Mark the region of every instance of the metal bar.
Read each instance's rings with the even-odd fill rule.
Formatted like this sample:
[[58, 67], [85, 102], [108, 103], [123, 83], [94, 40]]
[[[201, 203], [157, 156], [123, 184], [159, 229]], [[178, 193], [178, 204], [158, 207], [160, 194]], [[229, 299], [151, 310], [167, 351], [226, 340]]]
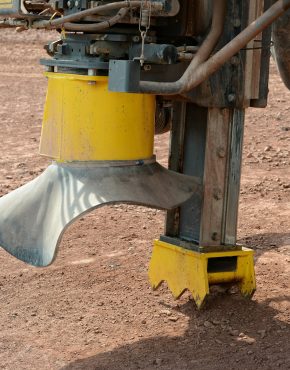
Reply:
[[[183, 172], [184, 145], [186, 124], [186, 112], [187, 104], [184, 102], [179, 102], [175, 101], [173, 105], [173, 114], [171, 132], [170, 143], [169, 164], [169, 169], [178, 172]], [[172, 210], [167, 212], [165, 231], [166, 235], [174, 237], [179, 235], [179, 224], [180, 223], [179, 216], [179, 208]]]
[[[186, 133], [184, 145], [183, 173], [194, 176], [204, 183], [204, 174], [207, 133], [208, 109], [197, 106], [193, 104], [187, 104], [186, 127]], [[198, 242], [200, 238], [200, 228], [204, 198], [203, 194], [197, 194], [192, 196], [190, 200], [180, 207], [180, 220], [179, 235], [184, 240]]]
[[201, 251], [209, 251], [233, 249], [236, 245], [237, 221], [238, 216], [242, 153], [244, 118], [244, 109], [222, 109], [214, 108], [210, 109], [199, 107], [193, 104], [176, 103], [172, 132], [169, 168], [188, 175], [194, 176], [203, 182], [203, 193], [196, 194], [180, 207], [167, 213], [165, 237], [161, 239], [186, 248]]
[[226, 185], [227, 186], [224, 207], [225, 214], [224, 214], [222, 243], [226, 245], [235, 245], [237, 236], [238, 209], [239, 207], [240, 183], [241, 177], [242, 157], [243, 145], [244, 125], [245, 111], [234, 109], [231, 114], [231, 120], [229, 157], [227, 178]]
[[204, 172], [204, 189], [203, 204], [201, 216], [201, 222], [199, 244], [203, 246], [220, 246], [223, 242], [223, 221], [225, 193], [227, 186], [227, 165], [229, 154], [229, 134], [231, 117], [229, 109], [222, 109], [214, 108], [208, 110], [207, 132], [205, 161]]

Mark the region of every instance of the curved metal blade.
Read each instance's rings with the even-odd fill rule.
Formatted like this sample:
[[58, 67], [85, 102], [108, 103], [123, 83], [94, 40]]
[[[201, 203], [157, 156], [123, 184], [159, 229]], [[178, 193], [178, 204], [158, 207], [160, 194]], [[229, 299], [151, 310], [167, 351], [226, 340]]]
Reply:
[[52, 163], [38, 178], [4, 196], [0, 200], [0, 244], [4, 249], [17, 258], [23, 261], [36, 266], [48, 266], [55, 257], [56, 251], [65, 230], [75, 219], [83, 214], [103, 205], [115, 203], [132, 203], [162, 209], [171, 209], [175, 208], [187, 200], [194, 194], [201, 191], [201, 184], [193, 177], [182, 175], [166, 169], [156, 162], [149, 164], [115, 167], [100, 167], [87, 164], [74, 165]]

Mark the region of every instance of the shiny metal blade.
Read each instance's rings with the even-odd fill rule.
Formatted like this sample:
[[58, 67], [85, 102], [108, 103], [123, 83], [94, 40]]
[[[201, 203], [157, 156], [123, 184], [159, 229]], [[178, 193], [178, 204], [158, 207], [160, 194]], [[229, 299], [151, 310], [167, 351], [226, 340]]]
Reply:
[[197, 179], [167, 170], [154, 161], [154, 163], [138, 165], [105, 167], [87, 163], [67, 164], [52, 163], [38, 178], [4, 196], [0, 200], [0, 244], [4, 249], [17, 258], [23, 261], [36, 266], [48, 266], [55, 257], [56, 251], [65, 230], [74, 220], [85, 213], [103, 205], [118, 203], [128, 203], [163, 209], [173, 209], [187, 200], [194, 194], [201, 191], [201, 186]]

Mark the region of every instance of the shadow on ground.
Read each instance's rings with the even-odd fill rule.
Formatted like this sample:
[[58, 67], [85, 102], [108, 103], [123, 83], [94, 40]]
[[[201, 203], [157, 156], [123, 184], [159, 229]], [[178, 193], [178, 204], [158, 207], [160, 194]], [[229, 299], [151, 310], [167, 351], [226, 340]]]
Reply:
[[[104, 353], [100, 353], [74, 362], [62, 368], [62, 370], [74, 370], [83, 369], [87, 370], [150, 369], [176, 370], [201, 369], [212, 370], [241, 368], [245, 370], [260, 369], [290, 369], [290, 354], [289, 350], [290, 334], [290, 324], [279, 320], [279, 313], [289, 309], [290, 297], [284, 296], [261, 303], [254, 301], [246, 301], [237, 294], [226, 297], [221, 293], [216, 293], [209, 299], [206, 310], [198, 311], [194, 308], [194, 304], [190, 301], [179, 307], [178, 311], [188, 317], [188, 326], [183, 336], [160, 336], [146, 339], [126, 345]], [[275, 307], [279, 307], [278, 311]]]
[[266, 251], [273, 250], [277, 249], [284, 246], [289, 246], [290, 248], [290, 233], [260, 233], [262, 234], [258, 234], [252, 235], [242, 238], [238, 241], [239, 243], [255, 250], [259, 253], [262, 253]]

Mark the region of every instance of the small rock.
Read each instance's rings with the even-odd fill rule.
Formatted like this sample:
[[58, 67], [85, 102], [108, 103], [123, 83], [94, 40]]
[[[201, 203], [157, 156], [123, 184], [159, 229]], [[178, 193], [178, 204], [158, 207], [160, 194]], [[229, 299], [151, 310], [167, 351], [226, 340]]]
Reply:
[[266, 152], [270, 151], [270, 150], [273, 148], [269, 145], [265, 147], [264, 150]]
[[160, 316], [161, 315], [171, 316], [172, 314], [173, 313], [169, 310], [161, 310], [160, 312]]
[[163, 362], [162, 359], [158, 358], [153, 361], [153, 365], [155, 365], [160, 366], [162, 363]]
[[174, 322], [178, 321], [179, 318], [176, 316], [170, 316], [169, 319], [170, 321]]
[[205, 321], [204, 324], [205, 327], [208, 328], [213, 328], [214, 325], [209, 321]]
[[239, 336], [239, 331], [237, 330], [233, 330], [233, 329], [229, 331], [230, 335], [233, 336]]
[[281, 367], [284, 363], [284, 361], [283, 360], [279, 360], [276, 364], [277, 367]]
[[220, 325], [221, 323], [221, 321], [215, 319], [211, 321], [213, 322], [212, 323], [215, 325]]
[[266, 330], [259, 330], [258, 332], [261, 336], [262, 340], [266, 335]]
[[250, 337], [246, 335], [245, 335], [241, 337], [239, 336], [238, 340], [246, 343], [250, 345], [254, 344], [256, 341], [255, 339]]

